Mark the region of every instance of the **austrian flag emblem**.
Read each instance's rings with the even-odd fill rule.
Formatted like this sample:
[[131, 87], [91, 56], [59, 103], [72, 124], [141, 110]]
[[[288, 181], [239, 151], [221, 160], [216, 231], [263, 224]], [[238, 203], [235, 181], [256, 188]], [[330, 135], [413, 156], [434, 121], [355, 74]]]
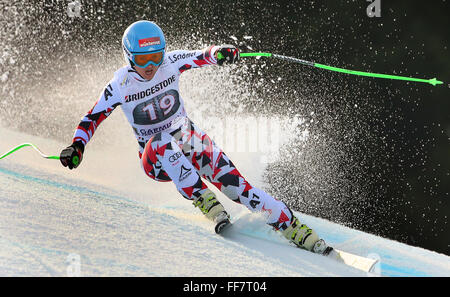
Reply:
[[141, 39], [139, 41], [139, 47], [145, 47], [155, 45], [160, 45], [161, 43], [160, 38], [158, 37], [153, 37], [149, 38]]

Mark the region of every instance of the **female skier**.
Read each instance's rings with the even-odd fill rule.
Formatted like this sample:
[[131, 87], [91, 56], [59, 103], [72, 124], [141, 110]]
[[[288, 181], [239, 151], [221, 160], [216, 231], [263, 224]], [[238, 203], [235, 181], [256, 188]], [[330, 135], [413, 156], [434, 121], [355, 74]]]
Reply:
[[121, 106], [126, 117], [133, 129], [139, 145], [139, 157], [144, 172], [152, 179], [162, 182], [173, 181], [181, 195], [192, 202], [209, 219], [216, 223], [216, 233], [229, 223], [229, 216], [214, 194], [202, 180], [202, 176], [214, 185], [231, 200], [244, 205], [252, 212], [267, 212], [267, 223], [280, 232], [290, 241], [300, 247], [316, 253], [327, 255], [332, 249], [316, 233], [298, 220], [284, 203], [275, 199], [264, 191], [253, 186], [243, 177], [231, 161], [209, 136], [192, 122], [187, 115], [182, 97], [179, 93], [179, 77], [186, 70], [217, 64], [221, 65], [234, 63], [239, 60], [239, 50], [231, 45], [211, 46], [203, 50], [186, 51], [182, 49], [165, 53], [166, 44], [164, 35], [159, 26], [152, 22], [143, 20], [133, 23], [125, 30], [122, 40], [123, 54], [128, 65], [116, 71], [92, 109], [83, 117], [74, 134], [72, 144], [61, 152], [60, 157], [62, 165], [71, 169], [78, 167], [82, 159], [85, 147], [102, 121], [106, 119], [117, 106]]

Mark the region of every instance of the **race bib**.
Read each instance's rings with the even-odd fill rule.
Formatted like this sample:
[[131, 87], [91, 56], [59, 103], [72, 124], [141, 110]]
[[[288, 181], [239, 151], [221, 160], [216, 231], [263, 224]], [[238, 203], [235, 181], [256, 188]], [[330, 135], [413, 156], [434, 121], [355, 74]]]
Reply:
[[179, 94], [176, 90], [170, 90], [166, 92], [137, 105], [134, 109], [133, 112], [134, 123], [138, 125], [149, 125], [156, 124], [165, 120], [169, 118], [177, 112], [180, 107], [180, 103]]

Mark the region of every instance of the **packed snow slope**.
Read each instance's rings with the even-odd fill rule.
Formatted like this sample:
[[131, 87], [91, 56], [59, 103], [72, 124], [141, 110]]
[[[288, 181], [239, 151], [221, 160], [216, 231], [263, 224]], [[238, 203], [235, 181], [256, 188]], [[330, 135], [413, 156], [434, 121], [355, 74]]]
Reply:
[[[70, 171], [62, 167], [57, 160], [45, 160], [30, 148], [25, 148], [0, 161], [0, 276], [66, 276], [73, 255], [79, 256], [80, 276], [253, 276], [412, 276], [450, 276], [450, 257], [350, 229], [331, 222], [298, 213], [299, 217], [335, 247], [364, 256], [378, 257], [380, 261], [373, 274], [367, 274], [320, 256], [295, 248], [264, 224], [264, 219], [261, 215], [249, 213], [243, 206], [233, 203], [220, 193], [219, 198], [225, 205], [235, 222], [228, 236], [224, 237], [215, 234], [211, 223], [178, 194], [171, 183], [158, 183], [149, 179], [141, 170], [132, 133], [129, 138], [116, 145], [89, 145], [80, 168]], [[66, 144], [0, 128], [0, 155], [20, 143], [32, 142], [47, 154], [57, 154]], [[257, 154], [231, 153], [231, 157], [238, 168], [255, 185], [264, 186], [260, 178], [264, 168], [255, 168]]]

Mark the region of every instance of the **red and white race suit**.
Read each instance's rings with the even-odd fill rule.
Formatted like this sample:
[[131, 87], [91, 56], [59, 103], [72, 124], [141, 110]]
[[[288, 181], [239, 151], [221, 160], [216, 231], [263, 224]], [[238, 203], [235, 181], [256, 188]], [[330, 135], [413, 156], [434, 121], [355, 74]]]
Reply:
[[147, 175], [157, 181], [173, 181], [182, 196], [190, 200], [201, 195], [207, 187], [202, 178], [207, 179], [229, 198], [236, 202], [243, 204], [254, 213], [262, 211], [268, 214], [268, 223], [278, 229], [284, 230], [290, 225], [293, 215], [290, 209], [282, 202], [275, 199], [262, 190], [252, 186], [240, 173], [223, 151], [199, 128], [187, 117], [183, 99], [179, 92], [179, 78], [185, 70], [218, 64], [215, 54], [219, 47], [211, 46], [203, 50], [186, 51], [178, 50], [166, 53], [164, 60], [152, 80], [148, 81], [142, 78], [133, 68], [126, 66], [116, 71], [113, 78], [107, 85], [92, 109], [83, 117], [74, 134], [73, 142], [80, 141], [87, 144], [102, 121], [107, 118], [116, 107], [120, 106], [133, 130], [139, 145], [139, 155], [142, 167]]

